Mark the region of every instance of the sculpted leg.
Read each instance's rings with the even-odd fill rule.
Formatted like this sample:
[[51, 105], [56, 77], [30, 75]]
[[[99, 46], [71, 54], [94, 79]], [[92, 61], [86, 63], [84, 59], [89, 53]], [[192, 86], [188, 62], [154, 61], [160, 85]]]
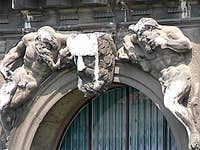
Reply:
[[1, 88], [0, 91], [0, 110], [4, 109], [2, 108], [5, 107], [9, 103], [11, 99], [13, 94], [17, 87], [17, 84], [16, 83], [12, 81], [7, 81], [9, 82], [4, 83]]
[[[12, 99], [9, 106], [11, 108], [15, 108], [24, 102], [36, 88], [37, 86], [37, 82], [35, 81], [30, 81], [26, 82], [21, 81], [20, 83], [19, 81], [18, 87], [15, 93], [15, 94]], [[23, 85], [20, 85], [21, 84]]]
[[189, 116], [189, 112], [186, 107], [181, 104], [181, 102], [180, 102], [185, 95], [190, 89], [190, 85], [188, 81], [182, 80], [174, 80], [176, 81], [172, 81], [168, 87], [166, 89], [164, 95], [164, 104], [167, 109], [171, 111], [182, 124], [186, 127], [189, 136], [190, 134], [190, 130], [188, 126], [190, 122]]
[[14, 81], [7, 81], [7, 82], [3, 84], [0, 90], [0, 117], [1, 131], [0, 135], [2, 139], [0, 140], [4, 142], [0, 145], [6, 145], [9, 135], [9, 131], [7, 125], [4, 123], [8, 121], [8, 118], [5, 118], [5, 110], [9, 104], [12, 98], [15, 91], [16, 91], [17, 85]]
[[199, 141], [200, 137], [199, 136], [199, 132], [196, 128], [194, 123], [195, 123], [193, 119], [193, 115], [190, 109], [188, 108], [187, 108], [181, 104], [181, 100], [182, 100], [186, 93], [188, 93], [190, 89], [190, 85], [188, 81], [189, 80], [174, 80], [176, 81], [172, 81], [168, 87], [166, 89], [164, 95], [164, 104], [166, 108], [170, 110], [173, 114], [185, 127], [186, 128], [189, 140], [189, 145], [190, 149], [196, 148], [199, 149]]
[[23, 77], [18, 76], [14, 76], [14, 81], [9, 81], [2, 85], [2, 86], [0, 90], [0, 123], [2, 128], [3, 134], [5, 134], [7, 138], [9, 137], [9, 133], [11, 129], [13, 126], [15, 120], [15, 116], [14, 111], [15, 113], [15, 108], [24, 102], [30, 94], [37, 86], [37, 84], [35, 80], [31, 79], [31, 77], [29, 76], [21, 76]]

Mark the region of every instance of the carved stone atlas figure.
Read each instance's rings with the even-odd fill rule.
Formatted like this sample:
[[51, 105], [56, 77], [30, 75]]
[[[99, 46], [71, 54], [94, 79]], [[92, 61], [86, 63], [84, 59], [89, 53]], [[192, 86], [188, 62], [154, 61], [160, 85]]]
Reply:
[[[52, 28], [48, 26], [45, 26], [40, 28], [37, 32], [30, 33], [25, 35], [18, 44], [9, 51], [1, 62], [0, 66], [1, 72], [4, 77], [5, 81], [0, 90], [0, 105], [1, 125], [3, 128], [4, 133], [8, 137], [11, 127], [12, 129], [14, 119], [12, 115], [9, 114], [10, 111], [13, 111], [19, 106], [29, 99], [31, 95], [40, 84], [43, 79], [47, 76], [54, 70], [61, 67], [61, 62], [59, 66], [56, 62], [60, 50], [66, 47], [66, 35], [58, 33]], [[19, 59], [22, 59], [22, 65], [16, 68], [14, 68], [15, 63], [17, 63]]]
[[[196, 110], [199, 109], [199, 86], [200, 76], [199, 71], [194, 71], [194, 67], [199, 70], [198, 64], [194, 61], [192, 56], [196, 48], [194, 44], [186, 37], [178, 27], [173, 26], [169, 26], [159, 25], [154, 19], [150, 18], [141, 18], [136, 25], [130, 25], [129, 30], [133, 33], [124, 37], [124, 48], [119, 50], [119, 57], [123, 59], [127, 55], [131, 62], [139, 64], [144, 71], [149, 73], [160, 82], [164, 96], [164, 104], [167, 109], [171, 111], [176, 118], [185, 126], [189, 137], [189, 143], [190, 147], [200, 147], [199, 116], [197, 113], [195, 115]], [[195, 57], [200, 58], [198, 53]], [[194, 103], [196, 107], [193, 107]]]
[[[17, 109], [35, 94], [34, 93], [44, 79], [54, 71], [65, 67], [70, 69], [73, 65], [77, 65], [78, 88], [87, 96], [95, 94], [104, 89], [108, 84], [112, 83], [115, 63], [116, 51], [114, 42], [111, 36], [105, 33], [74, 34], [62, 34], [57, 32], [52, 28], [48, 26], [45, 26], [40, 28], [37, 32], [26, 34], [19, 43], [6, 54], [0, 65], [1, 73], [4, 76], [5, 82], [1, 87], [0, 92], [0, 108], [1, 124], [3, 131], [1, 136], [8, 137], [12, 128], [13, 128], [17, 115], [14, 111]], [[22, 65], [15, 67], [15, 63], [17, 63], [19, 59], [22, 59]]]

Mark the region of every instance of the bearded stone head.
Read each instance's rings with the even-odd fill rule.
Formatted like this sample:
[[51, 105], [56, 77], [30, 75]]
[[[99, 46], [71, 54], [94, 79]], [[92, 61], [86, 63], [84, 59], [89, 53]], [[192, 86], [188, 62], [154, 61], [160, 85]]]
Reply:
[[52, 27], [48, 26], [44, 26], [44, 27], [39, 28], [35, 36], [35, 42], [36, 48], [40, 51], [47, 49], [47, 50], [52, 51], [57, 50], [58, 48], [58, 43], [56, 37], [56, 33], [54, 29]]
[[159, 26], [159, 24], [152, 18], [141, 18], [135, 25], [133, 24], [129, 26], [129, 30], [130, 30], [137, 34], [138, 35], [142, 34], [144, 31], [154, 28], [158, 28]]

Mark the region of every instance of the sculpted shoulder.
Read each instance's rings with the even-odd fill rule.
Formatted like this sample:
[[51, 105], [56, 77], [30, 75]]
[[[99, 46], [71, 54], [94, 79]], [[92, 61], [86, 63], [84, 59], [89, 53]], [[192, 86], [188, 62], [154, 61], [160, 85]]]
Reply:
[[186, 39], [187, 38], [179, 28], [175, 26], [167, 26], [161, 25], [163, 26], [160, 26], [163, 31], [169, 36], [172, 38], [178, 39], [181, 38], [185, 38]]
[[34, 40], [35, 34], [37, 33], [33, 32], [30, 32], [32, 33], [29, 33], [23, 36], [22, 40], [23, 42], [26, 46], [33, 42]]
[[167, 32], [167, 30], [170, 31], [175, 31], [173, 32], [177, 31], [180, 32], [178, 31], [182, 32], [181, 31], [178, 27], [174, 26], [173, 26], [159, 25], [161, 26], [158, 27], [162, 27], [161, 28], [166, 30]]
[[63, 34], [58, 32], [57, 31], [56, 36], [58, 43], [58, 47], [62, 49], [66, 47], [66, 42], [68, 35], [67, 34]]

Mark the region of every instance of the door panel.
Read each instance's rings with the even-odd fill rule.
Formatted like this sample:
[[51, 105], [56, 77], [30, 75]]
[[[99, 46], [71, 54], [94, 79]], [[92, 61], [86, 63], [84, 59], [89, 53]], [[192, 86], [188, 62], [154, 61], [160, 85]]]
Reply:
[[176, 150], [176, 147], [174, 139], [170, 129], [167, 125], [167, 123], [163, 116], [157, 107], [153, 104], [151, 100], [142, 93], [137, 90], [133, 88], [124, 87], [108, 91], [89, 102], [85, 108], [79, 113], [67, 130], [66, 134], [61, 143], [61, 150], [128, 150]]
[[126, 102], [125, 95], [125, 89], [116, 89], [118, 90], [114, 90], [108, 94], [105, 94], [95, 99], [92, 104], [93, 108], [93, 118], [92, 145], [92, 149], [95, 150], [125, 150], [125, 120], [125, 100]]
[[87, 150], [88, 148], [88, 115], [88, 107], [85, 107], [78, 115], [74, 120], [67, 131], [65, 136], [62, 142], [61, 150]]

